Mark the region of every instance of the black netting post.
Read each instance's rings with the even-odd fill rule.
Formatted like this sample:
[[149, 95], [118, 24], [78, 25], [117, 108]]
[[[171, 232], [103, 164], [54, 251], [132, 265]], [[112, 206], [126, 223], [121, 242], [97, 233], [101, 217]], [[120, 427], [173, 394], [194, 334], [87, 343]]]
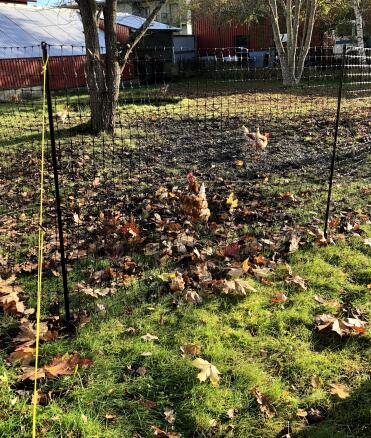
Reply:
[[47, 43], [43, 42], [41, 45], [42, 49], [44, 66], [46, 62], [46, 92], [48, 112], [50, 138], [52, 158], [53, 170], [54, 175], [55, 195], [57, 218], [59, 240], [61, 259], [61, 265], [63, 286], [66, 322], [70, 323], [70, 308], [67, 275], [64, 241], [62, 219], [61, 203], [60, 196], [59, 185], [58, 166], [56, 149], [54, 125], [53, 111], [52, 104], [50, 87], [49, 68], [48, 69], [49, 63], [47, 62], [48, 56]]
[[324, 235], [327, 239], [328, 235], [328, 230], [330, 210], [331, 201], [332, 195], [333, 181], [335, 164], [336, 156], [338, 141], [338, 136], [340, 121], [341, 108], [343, 93], [343, 82], [345, 65], [346, 51], [346, 45], [344, 45], [343, 50], [341, 68], [339, 80], [339, 86], [337, 108], [336, 120], [335, 124], [334, 139], [332, 155], [330, 171], [329, 183], [327, 203], [325, 222], [324, 229]]

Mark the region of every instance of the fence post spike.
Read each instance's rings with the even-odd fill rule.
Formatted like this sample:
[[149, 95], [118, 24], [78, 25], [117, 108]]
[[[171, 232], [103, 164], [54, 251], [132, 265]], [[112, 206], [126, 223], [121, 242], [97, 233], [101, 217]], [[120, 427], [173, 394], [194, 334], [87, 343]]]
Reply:
[[43, 63], [46, 69], [46, 91], [48, 114], [52, 161], [54, 178], [56, 208], [57, 216], [58, 233], [61, 259], [61, 264], [63, 288], [65, 311], [65, 317], [67, 325], [69, 325], [71, 320], [68, 284], [65, 253], [63, 229], [61, 202], [59, 186], [58, 163], [57, 158], [55, 136], [53, 112], [50, 87], [49, 67], [48, 56], [48, 46], [46, 42], [41, 43], [43, 58]]

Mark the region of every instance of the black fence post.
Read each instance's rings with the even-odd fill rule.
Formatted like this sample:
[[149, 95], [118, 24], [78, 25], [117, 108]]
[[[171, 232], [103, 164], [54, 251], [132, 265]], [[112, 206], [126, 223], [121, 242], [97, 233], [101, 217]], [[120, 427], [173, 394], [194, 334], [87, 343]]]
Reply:
[[335, 126], [334, 139], [330, 172], [328, 193], [326, 213], [324, 228], [324, 235], [327, 239], [328, 235], [328, 229], [331, 203], [332, 195], [333, 181], [335, 164], [338, 141], [339, 126], [340, 124], [341, 107], [343, 94], [343, 84], [345, 64], [346, 52], [346, 44], [343, 47], [342, 61], [339, 82], [339, 86], [337, 108], [337, 112]]
[[44, 66], [46, 63], [46, 91], [49, 125], [50, 138], [52, 158], [53, 170], [54, 176], [55, 194], [57, 217], [59, 241], [61, 258], [61, 264], [63, 288], [64, 295], [65, 315], [66, 322], [70, 323], [70, 310], [69, 295], [65, 254], [63, 230], [62, 220], [61, 201], [59, 187], [58, 165], [57, 158], [55, 138], [54, 123], [53, 112], [50, 88], [49, 68], [48, 57], [47, 43], [43, 42], [41, 43]]

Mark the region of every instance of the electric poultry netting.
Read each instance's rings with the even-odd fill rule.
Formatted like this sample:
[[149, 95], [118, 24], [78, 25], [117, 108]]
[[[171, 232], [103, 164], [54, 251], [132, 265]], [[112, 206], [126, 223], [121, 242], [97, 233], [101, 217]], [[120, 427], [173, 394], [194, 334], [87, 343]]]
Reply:
[[[308, 232], [321, 241], [330, 161], [333, 144], [338, 91], [342, 60], [323, 48], [312, 49], [300, 85], [293, 88], [282, 87], [280, 69], [274, 56], [261, 67], [249, 57], [237, 56], [234, 49], [215, 49], [185, 56], [170, 57], [157, 59], [155, 49], [150, 57], [134, 56], [131, 62], [131, 76], [122, 81], [114, 135], [92, 134], [89, 128], [89, 98], [82, 59], [66, 57], [61, 56], [49, 60], [62, 201], [63, 222], [72, 308], [74, 312], [105, 309], [106, 304], [98, 301], [122, 287], [135, 287], [138, 281], [153, 282], [153, 297], [163, 292], [166, 283], [174, 284], [173, 290], [196, 291], [201, 281], [206, 286], [223, 279], [220, 259], [226, 257], [229, 265], [246, 257], [263, 282], [266, 270], [288, 252], [293, 236], [306, 240]], [[36, 269], [36, 227], [41, 109], [41, 62], [39, 58], [27, 59], [21, 53], [0, 72], [1, 216], [2, 248], [0, 255], [1, 274], [31, 275]], [[365, 180], [370, 153], [370, 50], [348, 52], [344, 64], [344, 87], [335, 183], [338, 189], [331, 219], [334, 232], [357, 224], [351, 199], [343, 197], [343, 187], [357, 180], [354, 190], [368, 190]], [[46, 260], [48, 296], [43, 305], [45, 314], [56, 314], [61, 303], [60, 255], [56, 232], [55, 203], [50, 152], [48, 148], [46, 212], [47, 217]], [[181, 278], [149, 279], [145, 273], [148, 266], [162, 270], [187, 272]], [[181, 300], [197, 300], [198, 291], [194, 294]], [[11, 74], [15, 83], [8, 83]]]

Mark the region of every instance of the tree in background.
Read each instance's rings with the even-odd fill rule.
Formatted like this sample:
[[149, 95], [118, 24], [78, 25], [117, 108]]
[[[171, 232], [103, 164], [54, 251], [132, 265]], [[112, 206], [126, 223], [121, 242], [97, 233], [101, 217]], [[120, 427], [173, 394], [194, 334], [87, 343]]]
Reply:
[[357, 46], [361, 48], [362, 49], [364, 49], [364, 33], [363, 18], [361, 0], [352, 0], [354, 13], [355, 16], [356, 28]]
[[[91, 127], [94, 132], [105, 131], [112, 134], [114, 132], [116, 111], [118, 101], [121, 76], [129, 60], [131, 53], [142, 39], [161, 8], [168, 0], [159, 0], [155, 8], [139, 29], [131, 34], [125, 44], [118, 44], [117, 39], [116, 23], [117, 13], [117, 0], [108, 0], [102, 5], [95, 0], [77, 0], [84, 29], [87, 61], [86, 66], [87, 82], [90, 99], [91, 117]], [[99, 41], [99, 23], [103, 13], [106, 52], [103, 58]]]
[[[280, 62], [284, 85], [291, 86], [299, 83], [304, 69], [305, 60], [309, 50], [317, 11], [318, 0], [264, 0], [260, 2], [248, 0], [215, 0], [211, 2], [207, 0], [189, 0], [189, 4], [195, 16], [212, 18], [216, 24], [232, 22], [237, 23], [247, 23], [267, 15], [271, 18], [274, 40]], [[282, 42], [281, 34], [287, 34], [287, 45]]]

